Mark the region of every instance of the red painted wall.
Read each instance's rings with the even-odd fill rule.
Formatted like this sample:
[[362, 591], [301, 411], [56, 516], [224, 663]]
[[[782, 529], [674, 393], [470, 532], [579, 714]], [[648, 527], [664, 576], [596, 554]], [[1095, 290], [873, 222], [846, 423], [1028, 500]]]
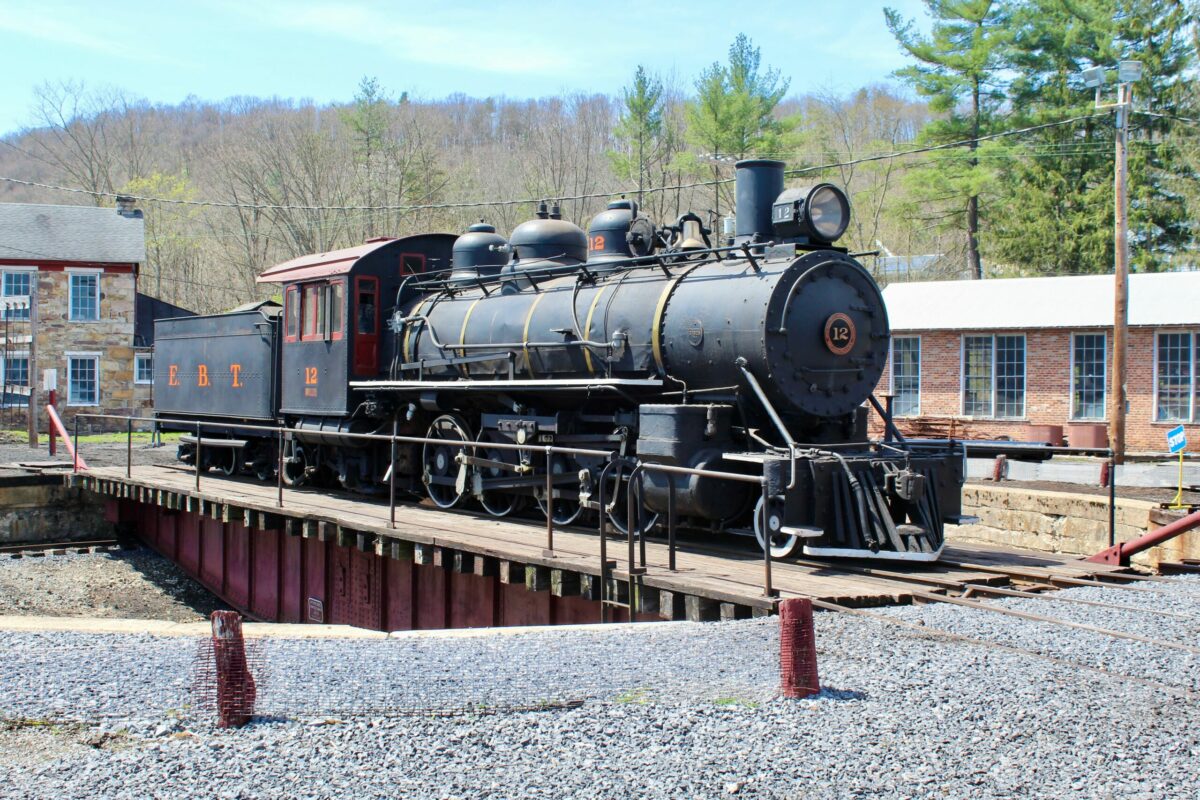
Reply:
[[[579, 597], [554, 597], [549, 591], [531, 592], [522, 584], [501, 584], [497, 577], [454, 572], [442, 567], [389, 558], [313, 538], [290, 537], [282, 531], [249, 528], [238, 522], [225, 523], [190, 512], [176, 512], [154, 505], [123, 499], [113, 511], [120, 522], [131, 523], [144, 543], [171, 559], [222, 599], [250, 617], [266, 621], [346, 624], [374, 629], [395, 630], [588, 623], [600, 621], [599, 603]], [[650, 621], [656, 616], [648, 614], [639, 617]]]

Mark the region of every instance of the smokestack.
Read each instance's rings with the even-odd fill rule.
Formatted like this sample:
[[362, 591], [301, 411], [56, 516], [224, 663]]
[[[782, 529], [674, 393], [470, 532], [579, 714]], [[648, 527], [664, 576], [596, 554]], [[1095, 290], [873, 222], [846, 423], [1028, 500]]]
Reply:
[[736, 234], [739, 239], [757, 234], [760, 241], [767, 241], [773, 238], [772, 215], [773, 202], [784, 189], [784, 162], [766, 159], [749, 159], [736, 162]]
[[116, 196], [116, 205], [117, 213], [123, 216], [131, 218], [140, 218], [143, 216], [142, 211], [136, 208], [136, 204], [133, 197], [122, 195]]

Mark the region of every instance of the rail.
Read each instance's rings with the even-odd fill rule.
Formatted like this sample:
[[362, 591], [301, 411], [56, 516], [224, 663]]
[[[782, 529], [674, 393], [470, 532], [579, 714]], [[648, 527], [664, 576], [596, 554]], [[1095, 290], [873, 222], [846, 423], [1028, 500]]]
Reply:
[[[643, 461], [610, 450], [508, 442], [452, 440], [398, 434], [398, 421], [393, 421], [391, 434], [337, 432], [340, 439], [387, 443], [390, 453], [388, 480], [389, 529], [396, 529], [396, 480], [397, 446], [403, 444], [443, 446], [452, 441], [462, 457], [468, 449], [478, 458], [478, 449], [520, 451], [546, 457], [546, 547], [542, 554], [553, 559], [555, 533], [552, 462], [555, 455], [578, 456], [602, 459], [595, 506], [599, 520], [601, 622], [608, 622], [610, 606], [627, 608], [630, 621], [634, 620], [641, 604], [640, 577], [646, 573], [646, 535], [655, 525], [653, 518], [646, 524], [639, 524], [641, 501], [645, 494], [644, 477], [647, 473], [694, 476], [759, 485], [763, 496], [760, 530], [764, 532], [763, 561], [763, 596], [770, 598], [779, 597], [772, 580], [772, 560], [767, 522], [769, 486], [766, 476], [676, 466]], [[132, 437], [136, 423], [156, 431], [163, 426], [195, 432], [193, 467], [196, 493], [200, 491], [203, 468], [204, 431], [237, 432], [257, 432], [276, 439], [276, 507], [284, 509], [284, 443], [292, 440], [297, 430], [277, 425], [93, 413], [77, 413], [73, 419], [74, 455], [80, 452], [80, 420], [124, 421], [126, 430], [126, 478], [132, 477]], [[608, 558], [608, 515], [619, 512], [616, 507], [623, 472], [627, 473], [626, 506], [627, 571], [628, 604], [610, 598], [609, 583], [614, 580], [617, 564]], [[676, 510], [674, 480], [668, 480], [667, 526], [668, 544], [668, 571], [676, 572]], [[616, 469], [613, 498], [606, 498], [607, 483]], [[89, 469], [78, 455], [73, 460], [73, 472]]]

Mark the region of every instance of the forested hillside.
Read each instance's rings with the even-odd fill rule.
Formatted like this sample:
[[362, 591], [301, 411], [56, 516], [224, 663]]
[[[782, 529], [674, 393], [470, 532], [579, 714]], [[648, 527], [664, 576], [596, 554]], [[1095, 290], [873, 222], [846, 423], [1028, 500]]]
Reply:
[[855, 252], [880, 251], [882, 258], [864, 257], [885, 280], [910, 277], [977, 276], [1107, 271], [1112, 266], [1112, 118], [1096, 110], [1077, 73], [1083, 68], [1135, 57], [1145, 64], [1131, 136], [1131, 232], [1135, 269], [1161, 269], [1194, 263], [1200, 155], [1195, 64], [1195, 15], [1184, 2], [1057, 0], [929, 2], [929, 18], [917, 25], [889, 11], [886, 22], [913, 64], [885, 83], [840, 96], [797, 86], [766, 63], [751, 40], [741, 35], [703, 74], [670, 81], [638, 66], [621, 96], [574, 94], [538, 99], [408, 96], [402, 74], [363, 79], [342, 104], [320, 105], [303, 100], [246, 98], [156, 106], [123, 90], [77, 82], [41, 86], [26, 129], [0, 139], [0, 177], [78, 189], [79, 194], [0, 180], [0, 201], [112, 204], [115, 192], [136, 195], [146, 216], [148, 257], [141, 287], [171, 302], [210, 312], [263, 294], [253, 279], [264, 267], [296, 255], [424, 230], [458, 231], [481, 217], [505, 232], [531, 215], [535, 198], [561, 199], [565, 216], [582, 225], [614, 195], [635, 196], [656, 220], [669, 221], [686, 209], [707, 214], [715, 229], [731, 209], [733, 162], [744, 156], [780, 157], [795, 171], [791, 184], [829, 180], [850, 190], [856, 218], [843, 242]]

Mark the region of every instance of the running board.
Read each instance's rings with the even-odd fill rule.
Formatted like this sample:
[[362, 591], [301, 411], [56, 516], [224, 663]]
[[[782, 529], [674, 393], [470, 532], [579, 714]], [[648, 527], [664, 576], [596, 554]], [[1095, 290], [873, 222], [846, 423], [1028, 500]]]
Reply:
[[868, 549], [857, 549], [845, 548], [804, 546], [803, 551], [807, 556], [842, 558], [858, 558], [918, 562], [932, 562], [938, 560], [944, 549], [944, 544], [933, 552], [900, 552], [889, 550], [872, 551]]

